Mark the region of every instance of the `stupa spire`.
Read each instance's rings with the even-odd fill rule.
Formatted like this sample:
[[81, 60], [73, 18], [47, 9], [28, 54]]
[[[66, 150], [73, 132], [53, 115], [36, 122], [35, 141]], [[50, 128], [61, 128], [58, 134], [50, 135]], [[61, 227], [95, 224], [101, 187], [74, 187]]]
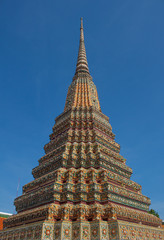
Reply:
[[84, 37], [83, 24], [83, 18], [81, 18], [80, 34], [80, 38], [79, 49], [77, 62], [76, 67], [76, 72], [75, 74], [82, 72], [83, 73], [87, 73], [89, 74], [88, 62], [87, 61], [86, 53], [84, 41]]
[[124, 240], [128, 239], [139, 240], [159, 240], [164, 239], [164, 230], [162, 230], [162, 220], [155, 216], [148, 213], [150, 203], [150, 199], [142, 194], [140, 185], [130, 179], [132, 173], [132, 169], [126, 165], [126, 159], [120, 155], [120, 145], [114, 139], [115, 135], [109, 122], [109, 118], [101, 112], [96, 87], [89, 73], [84, 43], [83, 27], [83, 23], [81, 18], [81, 28], [79, 52], [75, 78], [74, 78], [69, 87], [64, 112], [56, 118], [52, 133], [50, 135], [50, 140], [44, 147], [45, 155], [39, 159], [39, 165], [32, 170], [34, 180], [23, 186], [23, 194], [15, 199], [14, 203], [16, 207], [17, 214], [15, 214], [4, 221], [4, 230], [0, 232], [0, 240], [18, 239], [21, 240], [54, 240], [101, 240]]

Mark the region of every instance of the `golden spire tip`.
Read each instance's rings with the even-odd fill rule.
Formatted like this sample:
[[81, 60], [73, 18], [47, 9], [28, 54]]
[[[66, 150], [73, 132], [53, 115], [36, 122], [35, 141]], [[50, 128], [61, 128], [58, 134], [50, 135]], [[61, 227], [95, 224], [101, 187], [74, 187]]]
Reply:
[[80, 20], [81, 18], [81, 27], [79, 28], [83, 29], [83, 18], [81, 16]]

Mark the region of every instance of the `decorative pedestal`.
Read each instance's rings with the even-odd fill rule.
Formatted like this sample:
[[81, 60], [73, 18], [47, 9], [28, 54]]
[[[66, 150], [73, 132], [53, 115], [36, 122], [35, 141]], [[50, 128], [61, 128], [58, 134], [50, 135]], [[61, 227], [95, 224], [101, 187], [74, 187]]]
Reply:
[[72, 239], [77, 240], [90, 240], [90, 223], [87, 221], [76, 221], [72, 223]]
[[72, 239], [72, 225], [71, 221], [58, 221], [60, 222], [55, 222], [54, 227], [54, 238], [55, 240], [59, 240], [63, 239], [68, 240]]
[[0, 240], [164, 240], [164, 231], [160, 228], [153, 227], [140, 224], [136, 224], [118, 220], [104, 221], [94, 220], [96, 221], [61, 221], [53, 222], [48, 221], [42, 222], [35, 224], [29, 224], [25, 226], [18, 227], [8, 230], [0, 231]]
[[42, 233], [42, 238], [40, 239], [45, 240], [53, 240], [54, 238], [54, 223], [52, 222], [45, 222], [44, 224], [43, 222]]

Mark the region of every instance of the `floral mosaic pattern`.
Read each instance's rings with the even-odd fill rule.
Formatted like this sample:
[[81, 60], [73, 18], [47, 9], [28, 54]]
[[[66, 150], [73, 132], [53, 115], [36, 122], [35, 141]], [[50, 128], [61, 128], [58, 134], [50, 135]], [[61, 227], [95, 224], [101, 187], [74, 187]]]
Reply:
[[54, 240], [60, 240], [61, 238], [61, 227], [62, 227], [61, 223], [55, 223], [54, 226]]
[[35, 224], [24, 227], [16, 228], [15, 228], [11, 230], [7, 231], [0, 232], [0, 240], [31, 240], [35, 239], [36, 240], [41, 240], [42, 238], [42, 224]]
[[81, 226], [79, 222], [76, 223], [75, 221], [72, 225], [72, 239], [76, 240], [80, 240], [81, 238]]
[[139, 226], [135, 224], [132, 224], [119, 222], [119, 227], [120, 235], [121, 239], [126, 240], [130, 239], [139, 240], [152, 240], [156, 239], [161, 240], [159, 239], [164, 239], [164, 231], [161, 230], [163, 229], [158, 229], [151, 227]]
[[53, 224], [44, 223], [43, 225], [43, 229], [42, 238], [44, 240], [53, 240], [53, 234], [54, 228]]
[[82, 229], [81, 234], [82, 238], [80, 239], [89, 240], [90, 240], [90, 227], [88, 223], [88, 225], [82, 224]]
[[76, 221], [78, 222], [65, 221], [53, 224], [54, 223], [44, 223], [41, 225], [26, 226], [26, 227], [12, 229], [11, 231], [5, 232], [0, 233], [0, 239], [3, 240], [63, 240], [110, 240], [142, 240], [164, 240], [164, 231], [160, 228], [158, 228], [131, 223], [118, 220], [108, 221], [109, 222], [103, 221], [86, 222]]
[[115, 240], [120, 239], [119, 236], [118, 225], [117, 221], [113, 221], [115, 222], [110, 222], [108, 226], [109, 228], [109, 239], [111, 240]]
[[102, 223], [100, 223], [100, 239], [104, 240], [108, 240], [109, 238], [108, 223], [106, 222]]
[[68, 223], [63, 223], [62, 232], [62, 240], [71, 240], [72, 238], [72, 224], [71, 223], [67, 224]]
[[90, 229], [91, 233], [91, 239], [95, 240], [99, 240], [100, 238], [100, 232], [99, 223], [91, 223], [91, 231]]

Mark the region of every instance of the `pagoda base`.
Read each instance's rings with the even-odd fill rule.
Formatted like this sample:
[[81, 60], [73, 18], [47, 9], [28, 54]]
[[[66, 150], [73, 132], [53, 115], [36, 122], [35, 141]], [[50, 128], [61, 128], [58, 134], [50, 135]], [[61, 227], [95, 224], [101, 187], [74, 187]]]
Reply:
[[0, 240], [73, 240], [132, 240], [130, 239], [137, 240], [152, 240], [156, 239], [157, 240], [164, 239], [164, 230], [161, 228], [154, 227], [117, 220], [105, 221], [96, 220], [94, 221], [74, 221], [76, 222], [68, 221], [56, 221], [58, 222], [47, 221], [24, 225], [0, 231]]

